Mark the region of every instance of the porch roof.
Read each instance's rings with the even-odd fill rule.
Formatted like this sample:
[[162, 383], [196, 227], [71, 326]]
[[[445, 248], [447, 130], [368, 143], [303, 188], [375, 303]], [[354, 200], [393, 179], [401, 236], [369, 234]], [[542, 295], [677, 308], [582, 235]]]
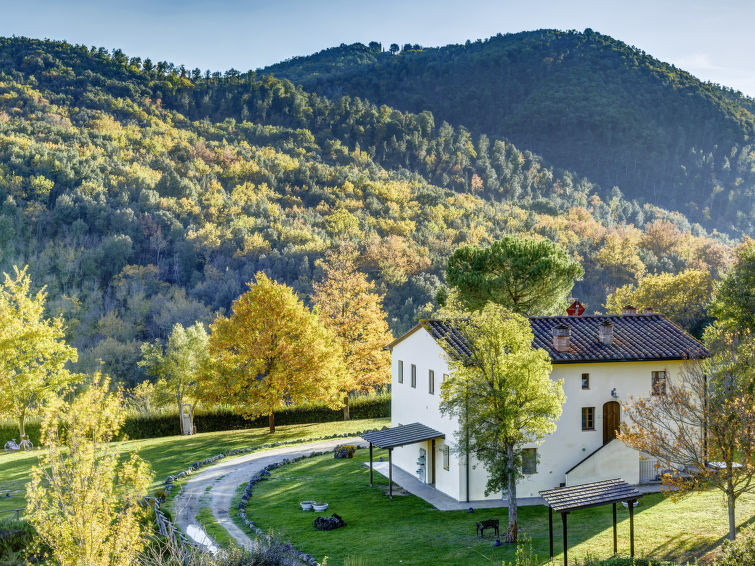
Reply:
[[614, 503], [639, 499], [641, 494], [637, 489], [620, 479], [607, 480], [541, 491], [540, 494], [546, 502], [549, 507], [558, 512], [568, 512], [574, 510]]
[[377, 447], [387, 449], [439, 438], [445, 438], [445, 434], [420, 423], [417, 422], [376, 431], [368, 432], [361, 434], [361, 438]]

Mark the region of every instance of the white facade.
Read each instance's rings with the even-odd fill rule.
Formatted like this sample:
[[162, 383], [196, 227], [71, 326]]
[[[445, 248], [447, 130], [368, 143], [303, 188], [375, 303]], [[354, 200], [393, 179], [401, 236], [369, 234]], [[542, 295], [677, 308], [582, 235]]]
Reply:
[[[556, 430], [536, 446], [539, 461], [535, 472], [518, 481], [518, 497], [536, 497], [539, 491], [556, 487], [619, 477], [630, 483], [636, 484], [653, 469], [652, 463], [642, 459], [640, 454], [616, 440], [604, 444], [604, 409], [608, 416], [621, 402], [651, 395], [652, 371], [665, 371], [668, 380], [680, 374], [684, 362], [677, 360], [658, 361], [589, 363], [553, 363], [552, 380], [562, 379], [566, 399]], [[419, 422], [445, 434], [445, 439], [435, 441], [434, 451], [431, 440], [393, 449], [393, 463], [458, 501], [502, 498], [501, 493], [484, 496], [486, 474], [482, 466], [470, 461], [469, 467], [464, 457], [451, 449], [447, 470], [444, 466], [444, 449], [455, 444], [458, 421], [439, 414], [440, 386], [444, 374], [449, 374], [446, 352], [423, 326], [419, 326], [392, 345], [392, 426]], [[594, 408], [593, 426], [591, 430], [583, 430], [583, 408]], [[430, 392], [430, 371], [434, 372], [434, 393]], [[583, 388], [583, 374], [589, 374], [587, 388]], [[425, 451], [424, 467], [420, 461], [421, 450]], [[412, 366], [416, 376], [416, 383], [412, 386]], [[402, 365], [403, 379], [399, 379]], [[467, 468], [469, 478], [467, 491]]]

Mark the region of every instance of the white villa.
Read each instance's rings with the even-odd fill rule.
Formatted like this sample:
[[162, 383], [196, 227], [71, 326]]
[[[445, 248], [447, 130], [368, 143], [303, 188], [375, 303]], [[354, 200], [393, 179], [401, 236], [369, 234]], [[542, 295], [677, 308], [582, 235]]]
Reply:
[[[701, 343], [659, 314], [638, 314], [628, 306], [622, 315], [530, 317], [535, 346], [545, 349], [550, 355], [553, 366], [552, 379], [563, 379], [566, 398], [556, 431], [538, 445], [526, 447], [523, 477], [517, 487], [518, 497], [536, 497], [541, 490], [620, 477], [632, 485], [654, 480], [658, 474], [655, 461], [628, 447], [615, 438], [621, 419], [621, 400], [664, 393], [666, 375], [670, 380], [681, 371], [684, 364], [708, 355]], [[458, 501], [486, 500], [484, 492], [486, 477], [484, 468], [449, 448], [455, 441], [459, 423], [439, 412], [440, 384], [449, 375], [448, 356], [464, 356], [464, 340], [454, 328], [438, 320], [425, 320], [389, 345], [392, 356], [392, 429], [384, 432], [396, 438], [391, 451], [393, 464]], [[502, 498], [502, 493], [488, 495], [487, 499]]]

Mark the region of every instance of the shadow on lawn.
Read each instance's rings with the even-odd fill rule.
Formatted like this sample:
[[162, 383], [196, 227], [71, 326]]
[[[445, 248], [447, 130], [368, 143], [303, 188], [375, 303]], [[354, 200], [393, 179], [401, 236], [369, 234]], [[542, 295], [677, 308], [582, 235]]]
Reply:
[[[649, 555], [654, 557], [666, 559], [674, 559], [678, 561], [691, 560], [699, 558], [701, 564], [705, 564], [710, 563], [711, 559], [708, 555], [720, 547], [728, 538], [728, 532], [715, 540], [700, 540], [700, 538], [692, 534], [680, 534], [670, 538], [662, 544], [657, 546], [650, 551]], [[751, 517], [737, 525], [737, 532], [744, 528], [755, 524], [755, 514]], [[679, 548], [685, 549], [685, 552], [679, 557]]]

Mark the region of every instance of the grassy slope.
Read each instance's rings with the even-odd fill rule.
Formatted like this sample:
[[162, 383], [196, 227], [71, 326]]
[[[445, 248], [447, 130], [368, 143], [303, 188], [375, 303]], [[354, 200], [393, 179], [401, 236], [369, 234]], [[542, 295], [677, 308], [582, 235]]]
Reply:
[[[328, 555], [328, 565], [341, 566], [348, 557], [362, 556], [364, 566], [403, 564], [497, 564], [514, 558], [514, 549], [505, 545], [499, 548], [493, 548], [491, 534], [484, 540], [475, 537], [474, 521], [490, 517], [506, 521], [506, 509], [482, 510], [471, 515], [466, 512], [440, 512], [415, 496], [397, 497], [391, 502], [383, 493], [388, 481], [378, 474], [375, 490], [368, 487], [368, 470], [360, 464], [367, 459], [367, 451], [360, 451], [355, 460], [335, 460], [328, 456], [303, 461], [274, 471], [270, 480], [257, 485], [246, 514], [263, 530], [272, 529], [281, 539], [290, 541], [299, 549], [321, 559]], [[684, 561], [705, 554], [722, 542], [727, 532], [726, 514], [722, 499], [717, 492], [709, 492], [675, 503], [658, 494], [643, 498], [635, 516], [636, 554], [657, 559]], [[607, 558], [612, 551], [611, 506], [572, 512], [569, 516], [570, 559], [583, 559], [586, 555]], [[548, 552], [547, 512], [543, 506], [520, 508], [520, 529], [533, 541], [534, 551], [545, 565]], [[320, 532], [311, 527], [315, 514], [299, 511], [298, 501], [306, 499], [326, 500], [330, 505], [326, 514], [337, 513], [349, 524], [346, 528], [330, 532]], [[629, 528], [628, 511], [619, 506], [619, 554], [629, 555]], [[755, 496], [748, 496], [740, 501], [737, 516], [740, 524], [751, 521], [755, 513]], [[557, 519], [555, 549], [559, 553], [562, 544], [560, 523]]]
[[[125, 454], [136, 451], [151, 464], [154, 474], [151, 492], [158, 488], [167, 475], [178, 472], [186, 468], [194, 462], [219, 453], [225, 450], [272, 442], [294, 440], [304, 440], [339, 433], [350, 433], [383, 426], [389, 424], [389, 419], [369, 419], [341, 422], [280, 426], [274, 435], [270, 435], [266, 428], [259, 428], [235, 431], [205, 433], [192, 436], [176, 436], [145, 440], [114, 443]], [[28, 452], [0, 456], [0, 519], [7, 516], [6, 510], [25, 507], [24, 492], [12, 493], [10, 498], [4, 497], [4, 490], [23, 490], [29, 478], [31, 467], [36, 464], [39, 451]]]

